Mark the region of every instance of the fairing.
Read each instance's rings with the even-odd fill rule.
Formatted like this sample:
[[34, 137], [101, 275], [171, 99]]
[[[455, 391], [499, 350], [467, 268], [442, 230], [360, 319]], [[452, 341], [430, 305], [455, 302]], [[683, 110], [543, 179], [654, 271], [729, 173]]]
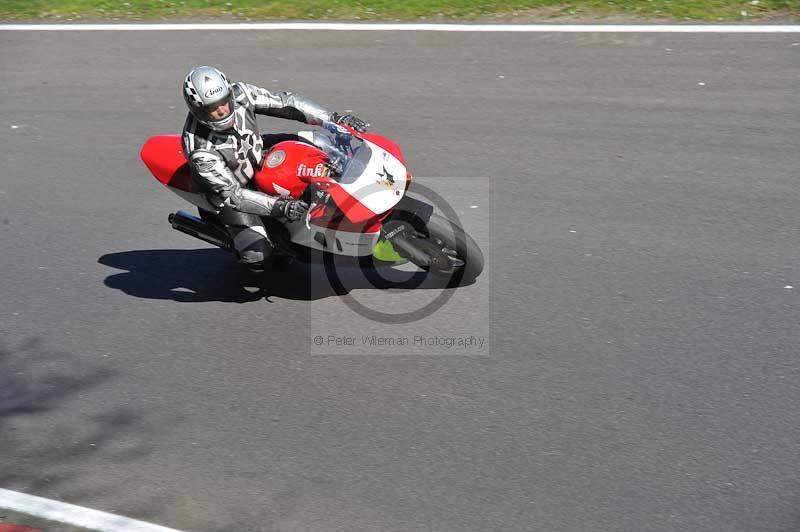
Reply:
[[[404, 196], [410, 179], [406, 170], [402, 153], [394, 142], [375, 134], [360, 134], [350, 129], [335, 125], [328, 127], [327, 143], [320, 141], [316, 146], [304, 142], [289, 141], [276, 144], [263, 159], [263, 167], [255, 174], [254, 181], [258, 189], [273, 196], [299, 198], [311, 182], [328, 193], [336, 206], [320, 204], [312, 211], [309, 221], [311, 231], [302, 220], [286, 224], [293, 242], [316, 249], [354, 256], [370, 254], [379, 239], [382, 221]], [[140, 151], [142, 160], [158, 181], [186, 200], [206, 210], [215, 210], [207, 201], [204, 194], [195, 187], [182, 149], [180, 135], [158, 135], [147, 140]], [[328, 174], [328, 166], [338, 167], [334, 177]], [[304, 138], [315, 139], [317, 132]]]
[[149, 138], [142, 147], [140, 155], [143, 162], [161, 184], [187, 191], [194, 191], [187, 161], [182, 149], [180, 135], [158, 135]]
[[[359, 134], [351, 129], [326, 122], [325, 131], [301, 132], [301, 135], [316, 146], [294, 142], [281, 143], [273, 147], [267, 155], [262, 170], [254, 177], [260, 190], [272, 194], [299, 197], [307, 184], [311, 183], [328, 192], [335, 203], [352, 223], [362, 225], [393, 208], [405, 194], [408, 182], [408, 174], [399, 148], [390, 140], [375, 134]], [[328, 176], [327, 165], [337, 169], [335, 176]]]

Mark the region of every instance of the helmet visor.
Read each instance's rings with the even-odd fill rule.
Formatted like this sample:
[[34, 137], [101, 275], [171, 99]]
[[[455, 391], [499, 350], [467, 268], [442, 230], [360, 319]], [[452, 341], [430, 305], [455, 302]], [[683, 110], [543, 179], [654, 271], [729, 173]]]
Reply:
[[210, 123], [220, 122], [226, 120], [233, 112], [233, 98], [231, 93], [228, 96], [220, 100], [203, 106], [199, 109], [195, 110], [195, 115], [201, 122]]

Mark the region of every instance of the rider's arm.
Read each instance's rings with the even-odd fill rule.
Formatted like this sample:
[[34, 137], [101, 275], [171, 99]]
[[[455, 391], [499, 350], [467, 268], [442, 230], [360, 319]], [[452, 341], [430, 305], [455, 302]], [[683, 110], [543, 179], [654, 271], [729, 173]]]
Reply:
[[273, 215], [273, 209], [277, 198], [254, 190], [242, 188], [239, 182], [220, 156], [212, 151], [199, 149], [190, 153], [188, 159], [190, 165], [196, 175], [208, 191], [207, 196], [208, 201], [219, 210], [227, 205], [237, 211], [264, 216]]
[[331, 113], [315, 102], [292, 92], [280, 92], [272, 93], [266, 89], [243, 83], [237, 83], [236, 86], [240, 87], [251, 105], [253, 105], [256, 113], [298, 121], [314, 125], [319, 125], [324, 121], [330, 119]]

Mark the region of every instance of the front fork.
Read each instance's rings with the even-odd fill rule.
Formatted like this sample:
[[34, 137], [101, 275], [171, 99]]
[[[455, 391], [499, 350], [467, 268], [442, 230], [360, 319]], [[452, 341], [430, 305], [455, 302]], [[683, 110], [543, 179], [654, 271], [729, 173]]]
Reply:
[[[392, 213], [383, 224], [381, 230], [381, 241], [390, 244], [392, 252], [402, 258], [407, 260], [424, 269], [434, 268], [439, 269], [446, 268], [449, 264], [447, 257], [438, 247], [428, 240], [418, 236], [418, 232], [423, 231], [433, 212], [433, 207], [426, 203], [408, 196], [404, 196], [394, 209]], [[387, 250], [381, 248], [380, 252], [386, 256], [393, 255]]]

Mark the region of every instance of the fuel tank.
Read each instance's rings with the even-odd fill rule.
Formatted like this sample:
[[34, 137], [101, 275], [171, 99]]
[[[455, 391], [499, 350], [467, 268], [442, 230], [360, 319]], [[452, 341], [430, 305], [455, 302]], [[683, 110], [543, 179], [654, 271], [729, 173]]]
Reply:
[[326, 154], [315, 146], [300, 141], [284, 141], [273, 146], [265, 156], [262, 167], [254, 177], [255, 184], [259, 190], [271, 195], [286, 197], [299, 198], [302, 193], [308, 185], [309, 178], [322, 177], [327, 175]]

